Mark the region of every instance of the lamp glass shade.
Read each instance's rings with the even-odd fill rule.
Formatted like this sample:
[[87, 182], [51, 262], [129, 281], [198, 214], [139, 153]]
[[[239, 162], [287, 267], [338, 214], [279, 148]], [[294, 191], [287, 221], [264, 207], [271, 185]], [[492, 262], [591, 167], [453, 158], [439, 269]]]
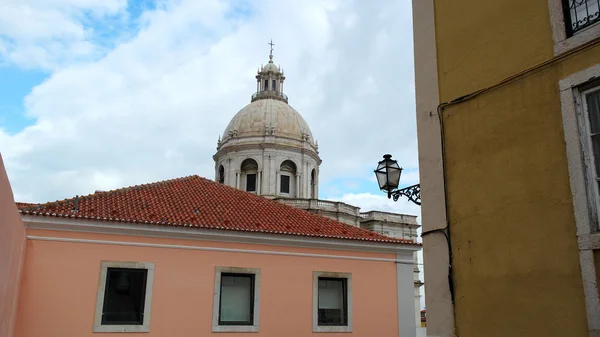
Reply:
[[402, 168], [400, 168], [396, 160], [391, 159], [391, 155], [384, 155], [384, 160], [380, 161], [375, 172], [378, 183], [380, 189], [385, 191], [390, 192], [399, 186], [399, 182], [401, 174]]

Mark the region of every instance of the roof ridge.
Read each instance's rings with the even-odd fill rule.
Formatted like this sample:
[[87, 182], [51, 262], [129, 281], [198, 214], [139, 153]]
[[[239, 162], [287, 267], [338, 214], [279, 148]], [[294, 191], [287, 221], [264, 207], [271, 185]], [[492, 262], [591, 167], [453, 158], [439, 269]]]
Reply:
[[[173, 178], [146, 183], [142, 184], [132, 185], [111, 190], [97, 192], [79, 197], [88, 197], [102, 195], [108, 195], [113, 194], [117, 192], [123, 192], [140, 188], [148, 188], [156, 186], [161, 184], [165, 184], [185, 180], [190, 179], [194, 177], [200, 177], [195, 174], [181, 177]], [[70, 198], [73, 199], [75, 198]]]
[[[73, 202], [77, 199], [85, 199], [95, 197], [105, 196], [136, 189], [144, 187], [147, 188], [156, 186], [160, 184], [170, 183], [183, 180], [190, 179], [194, 177], [200, 177], [196, 174], [186, 176], [168, 179], [142, 184], [132, 185], [111, 190], [92, 193], [85, 195], [75, 195], [75, 197], [67, 198], [61, 200], [51, 201], [43, 203], [28, 203], [32, 205], [23, 208], [17, 207], [21, 210], [28, 211], [42, 208], [43, 205], [49, 207], [63, 204], [67, 204]], [[17, 204], [20, 202], [16, 202]]]

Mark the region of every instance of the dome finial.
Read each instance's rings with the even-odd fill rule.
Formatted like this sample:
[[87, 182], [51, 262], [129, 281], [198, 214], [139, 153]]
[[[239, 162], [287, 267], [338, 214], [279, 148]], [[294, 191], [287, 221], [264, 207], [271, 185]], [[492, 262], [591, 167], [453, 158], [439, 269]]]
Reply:
[[269, 62], [272, 63], [273, 55], [273, 46], [276, 45], [272, 42], [272, 38], [268, 44], [270, 45], [270, 51], [269, 60], [270, 58]]

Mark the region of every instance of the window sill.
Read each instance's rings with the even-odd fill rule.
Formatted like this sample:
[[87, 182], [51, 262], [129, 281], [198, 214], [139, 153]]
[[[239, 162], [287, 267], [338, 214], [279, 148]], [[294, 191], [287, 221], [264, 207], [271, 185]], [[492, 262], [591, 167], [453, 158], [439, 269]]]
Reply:
[[313, 332], [352, 332], [352, 326], [317, 326], [313, 328]]
[[95, 325], [92, 332], [101, 332], [130, 333], [149, 332], [149, 325]]
[[574, 35], [559, 42], [554, 45], [554, 56], [559, 55], [570, 50], [586, 43], [592, 40], [600, 35], [600, 23], [597, 23], [578, 32]]
[[258, 332], [259, 330], [257, 325], [248, 326], [230, 325], [231, 326], [223, 325], [213, 325], [212, 328], [212, 332]]

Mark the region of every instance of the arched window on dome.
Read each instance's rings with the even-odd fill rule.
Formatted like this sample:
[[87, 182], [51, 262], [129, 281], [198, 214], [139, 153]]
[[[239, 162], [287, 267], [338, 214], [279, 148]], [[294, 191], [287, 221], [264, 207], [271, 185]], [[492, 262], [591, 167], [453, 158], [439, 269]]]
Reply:
[[258, 179], [257, 181], [258, 165], [255, 160], [248, 158], [243, 161], [241, 165], [241, 187], [243, 187], [245, 191], [257, 193], [257, 189]]
[[271, 90], [276, 91], [277, 89], [277, 82], [274, 78], [272, 81], [272, 86]]
[[296, 197], [296, 174], [297, 170], [294, 162], [290, 160], [286, 160], [280, 165], [280, 171], [279, 194], [286, 196], [292, 197]]
[[265, 79], [264, 82], [264, 89], [262, 89], [266, 91], [269, 90], [268, 87], [268, 79]]
[[316, 195], [317, 195], [316, 190], [317, 185], [316, 180], [316, 171], [314, 168], [311, 172], [310, 194], [310, 196], [311, 199], [315, 199], [317, 198]]
[[222, 184], [224, 184], [225, 180], [225, 171], [223, 165], [220, 165], [218, 171], [218, 182]]

